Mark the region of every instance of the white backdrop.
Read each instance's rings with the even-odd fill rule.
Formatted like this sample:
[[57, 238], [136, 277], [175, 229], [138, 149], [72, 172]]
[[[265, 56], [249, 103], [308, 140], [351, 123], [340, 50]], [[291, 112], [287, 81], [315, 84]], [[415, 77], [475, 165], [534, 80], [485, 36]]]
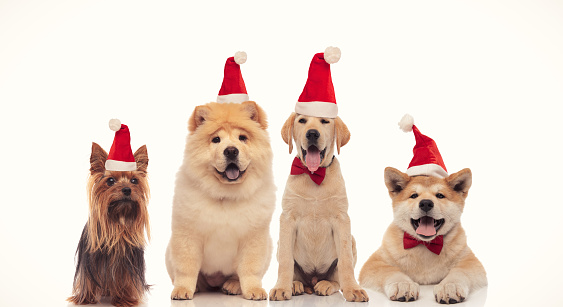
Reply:
[[[72, 286], [75, 248], [87, 216], [86, 181], [92, 140], [109, 149], [114, 135], [107, 127], [109, 118], [119, 118], [132, 130], [132, 148], [148, 144], [151, 193], [150, 212], [153, 238], [146, 250], [147, 280], [156, 286], [148, 305], [167, 306], [171, 286], [164, 265], [164, 253], [170, 233], [171, 204], [175, 174], [181, 162], [189, 115], [195, 106], [214, 100], [221, 85], [224, 61], [238, 50], [246, 50], [249, 60], [241, 67], [249, 93], [268, 113], [278, 197], [270, 235], [277, 241], [281, 198], [292, 158], [280, 136], [281, 126], [294, 107], [304, 85], [311, 56], [331, 45], [341, 47], [342, 59], [331, 68], [340, 114], [353, 136], [339, 155], [347, 185], [353, 231], [359, 246], [356, 273], [379, 244], [393, 214], [383, 180], [383, 168], [391, 165], [404, 171], [411, 159], [414, 137], [399, 130], [396, 124], [405, 112], [412, 114], [420, 130], [436, 140], [450, 173], [469, 166], [474, 177], [462, 220], [472, 249], [487, 269], [489, 281], [487, 306], [562, 306], [561, 221], [563, 217], [560, 113], [563, 100], [563, 3], [559, 1], [362, 1], [283, 2], [143, 1], [0, 1], [0, 123], [1, 136], [0, 249], [0, 306], [63, 306]], [[263, 282], [268, 291], [274, 284], [278, 274], [275, 258]]]

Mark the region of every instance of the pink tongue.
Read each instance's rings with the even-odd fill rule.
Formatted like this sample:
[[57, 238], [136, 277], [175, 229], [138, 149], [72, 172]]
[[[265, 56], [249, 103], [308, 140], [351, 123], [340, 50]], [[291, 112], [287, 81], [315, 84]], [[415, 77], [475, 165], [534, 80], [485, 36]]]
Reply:
[[320, 152], [317, 147], [313, 146], [310, 146], [307, 151], [306, 158], [306, 163], [309, 171], [313, 172], [317, 170], [319, 168], [320, 162]]
[[239, 169], [235, 166], [233, 165], [229, 165], [226, 170], [225, 173], [228, 179], [233, 180], [238, 178], [240, 173]]
[[420, 219], [420, 223], [418, 228], [416, 229], [416, 233], [419, 234], [426, 236], [432, 236], [436, 234], [436, 231], [434, 225], [434, 219], [430, 217], [426, 216]]

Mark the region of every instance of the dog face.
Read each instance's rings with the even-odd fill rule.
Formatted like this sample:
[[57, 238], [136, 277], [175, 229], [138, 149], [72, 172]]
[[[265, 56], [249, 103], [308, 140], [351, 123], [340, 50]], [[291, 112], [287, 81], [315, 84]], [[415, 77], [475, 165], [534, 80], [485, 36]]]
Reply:
[[336, 143], [338, 153], [340, 153], [340, 147], [344, 146], [350, 139], [350, 133], [347, 127], [339, 117], [333, 118], [325, 118], [315, 117], [292, 113], [285, 123], [281, 131], [283, 140], [289, 145], [289, 151], [291, 154], [294, 140], [297, 150], [297, 154], [303, 163], [311, 171], [315, 171], [320, 167], [326, 167], [331, 163], [334, 152], [334, 144]]
[[[98, 242], [95, 247], [99, 249], [100, 245], [114, 246], [121, 237], [134, 246], [144, 246], [144, 229], [149, 236], [147, 204], [149, 196], [149, 188], [146, 173], [148, 162], [146, 146], [140, 147], [134, 154], [138, 170], [132, 171], [109, 171], [105, 169], [105, 163], [107, 159], [107, 154], [98, 144], [93, 143], [90, 161], [91, 165], [88, 190], [90, 207], [89, 224], [92, 237], [91, 243]], [[127, 233], [132, 236], [120, 235], [121, 230], [128, 228]]]
[[226, 191], [226, 186], [254, 185], [271, 167], [272, 154], [268, 135], [266, 131], [267, 125], [266, 114], [254, 101], [248, 101], [241, 104], [229, 103], [211, 103], [196, 107], [189, 121], [189, 134], [185, 154], [191, 172], [200, 178], [200, 181], [209, 192], [221, 197], [222, 191], [226, 193], [232, 193], [236, 191]]
[[412, 236], [428, 242], [439, 235], [447, 234], [460, 220], [469, 188], [471, 187], [472, 178], [470, 169], [464, 169], [443, 179], [434, 177], [422, 176], [411, 177], [389, 166], [385, 171], [385, 183], [393, 202], [394, 218], [394, 223]]

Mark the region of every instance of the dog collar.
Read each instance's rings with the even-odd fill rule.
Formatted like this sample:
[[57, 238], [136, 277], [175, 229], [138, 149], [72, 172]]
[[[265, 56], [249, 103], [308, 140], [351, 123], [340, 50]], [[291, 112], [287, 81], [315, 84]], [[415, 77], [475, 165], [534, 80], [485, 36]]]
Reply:
[[[326, 171], [326, 167], [319, 167], [315, 172], [311, 172], [306, 168], [298, 157], [295, 157], [292, 164], [290, 174], [293, 175], [298, 175], [306, 173], [308, 174], [312, 181], [319, 185], [321, 184], [325, 177]], [[334, 155], [333, 158], [334, 160]]]
[[431, 241], [429, 242], [421, 241], [411, 236], [406, 232], [404, 232], [403, 242], [404, 248], [405, 249], [409, 249], [417, 246], [421, 244], [423, 244], [427, 249], [436, 254], [439, 255], [443, 247], [443, 235], [438, 236]]

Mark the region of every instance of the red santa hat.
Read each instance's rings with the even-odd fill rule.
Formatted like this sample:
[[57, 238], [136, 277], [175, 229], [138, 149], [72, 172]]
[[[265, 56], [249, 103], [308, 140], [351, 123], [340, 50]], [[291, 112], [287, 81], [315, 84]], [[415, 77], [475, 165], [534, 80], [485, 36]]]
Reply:
[[317, 53], [313, 58], [310, 65], [306, 84], [295, 107], [295, 112], [299, 114], [310, 116], [332, 118], [337, 117], [338, 112], [332, 80], [331, 76], [330, 65], [338, 62], [341, 56], [341, 50], [337, 47], [327, 47], [324, 53]]
[[246, 52], [240, 51], [235, 53], [235, 57], [229, 57], [225, 64], [223, 82], [217, 98], [217, 102], [222, 103], [232, 102], [237, 103], [241, 103], [249, 100], [244, 81], [241, 74], [240, 65], [246, 62], [247, 58]]
[[130, 144], [130, 133], [127, 125], [121, 124], [120, 120], [116, 119], [111, 119], [109, 122], [109, 126], [111, 130], [116, 131], [113, 143], [109, 152], [105, 165], [106, 170], [113, 171], [135, 171], [137, 168]]
[[400, 129], [406, 132], [413, 131], [415, 137], [416, 143], [413, 149], [414, 156], [410, 163], [406, 173], [410, 176], [418, 176], [422, 175], [427, 176], [431, 176], [440, 178], [444, 178], [448, 176], [447, 170], [434, 139], [422, 134], [414, 124], [414, 120], [412, 116], [408, 114], [405, 114], [399, 123]]

